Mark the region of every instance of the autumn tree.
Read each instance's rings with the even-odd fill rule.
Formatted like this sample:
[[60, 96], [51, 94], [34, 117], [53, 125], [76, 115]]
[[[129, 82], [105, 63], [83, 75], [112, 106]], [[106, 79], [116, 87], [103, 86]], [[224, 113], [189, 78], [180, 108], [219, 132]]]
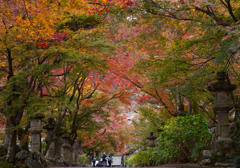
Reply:
[[[30, 116], [34, 116], [37, 113], [41, 113], [50, 112], [60, 104], [62, 109], [57, 126], [59, 128], [61, 121], [69, 110], [68, 105], [70, 105], [77, 91], [71, 88], [78, 89], [77, 86], [81, 85], [81, 80], [87, 77], [91, 68], [102, 67], [98, 69], [103, 69], [104, 56], [107, 50], [110, 55], [112, 47], [104, 39], [104, 34], [101, 33], [101, 29], [94, 29], [103, 22], [107, 12], [105, 7], [89, 4], [89, 1], [60, 1], [56, 2], [48, 1], [0, 1], [0, 12], [1, 21], [0, 26], [1, 32], [0, 36], [1, 68], [0, 76], [1, 80], [1, 113], [4, 114], [11, 127], [11, 139], [10, 141], [7, 160], [10, 162], [15, 162], [15, 149], [17, 134], [17, 129], [21, 127], [27, 123]], [[24, 127], [27, 131], [28, 126]]]
[[128, 10], [128, 12], [122, 12], [120, 21], [126, 22], [120, 25], [117, 31], [118, 35], [116, 41], [126, 43], [125, 47], [122, 51], [128, 51], [129, 57], [125, 59], [138, 66], [131, 71], [120, 71], [119, 75], [130, 81], [148, 95], [146, 96], [151, 102], [153, 97], [170, 115], [174, 116], [176, 111], [178, 116], [179, 110], [179, 106], [184, 105], [185, 109], [189, 113], [198, 113], [202, 110], [212, 120], [214, 120], [213, 113], [209, 113], [207, 109], [212, 100], [212, 95], [206, 90], [206, 86], [215, 78], [216, 71], [224, 69], [229, 72], [229, 79], [238, 83], [238, 76], [237, 71], [238, 67], [239, 45], [237, 32], [239, 32], [239, 6], [237, 1], [177, 1], [160, 1], [145, 0], [143, 1], [131, 1], [131, 7], [127, 6], [121, 8], [120, 11]]

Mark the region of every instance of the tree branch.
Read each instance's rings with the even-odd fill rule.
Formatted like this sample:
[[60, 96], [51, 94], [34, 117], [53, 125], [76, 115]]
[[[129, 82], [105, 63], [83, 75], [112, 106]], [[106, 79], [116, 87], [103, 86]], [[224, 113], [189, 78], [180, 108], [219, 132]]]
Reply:
[[227, 6], [229, 13], [235, 22], [238, 22], [238, 20], [234, 14], [232, 8], [231, 3], [230, 5], [230, 0], [225, 0], [227, 4]]

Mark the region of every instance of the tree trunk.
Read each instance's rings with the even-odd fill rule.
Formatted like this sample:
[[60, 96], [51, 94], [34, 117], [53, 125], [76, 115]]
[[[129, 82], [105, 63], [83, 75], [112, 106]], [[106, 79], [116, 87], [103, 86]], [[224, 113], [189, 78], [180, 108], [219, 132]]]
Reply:
[[234, 122], [237, 122], [239, 118], [239, 114], [240, 108], [239, 110], [239, 105], [235, 105], [235, 111]]
[[20, 130], [19, 128], [17, 132], [18, 134], [18, 139], [20, 142], [21, 147], [23, 150], [27, 150], [27, 151], [29, 150], [28, 146], [29, 140], [28, 136], [29, 137], [28, 129], [30, 128], [30, 122], [26, 125], [25, 129], [20, 128]]
[[192, 114], [192, 104], [190, 100], [188, 102], [188, 114]]
[[4, 140], [4, 144], [8, 150], [8, 148], [10, 140], [10, 133], [11, 135], [10, 129], [10, 125], [9, 120], [10, 119], [6, 118], [6, 124], [5, 131]]
[[28, 145], [29, 141], [28, 135], [30, 134], [25, 134], [23, 139], [21, 139], [20, 144], [21, 144], [21, 148], [24, 150], [28, 151], [29, 149]]
[[8, 148], [8, 152], [6, 160], [10, 163], [15, 163], [16, 148], [17, 132], [16, 130], [15, 130], [11, 132], [10, 138], [10, 142]]

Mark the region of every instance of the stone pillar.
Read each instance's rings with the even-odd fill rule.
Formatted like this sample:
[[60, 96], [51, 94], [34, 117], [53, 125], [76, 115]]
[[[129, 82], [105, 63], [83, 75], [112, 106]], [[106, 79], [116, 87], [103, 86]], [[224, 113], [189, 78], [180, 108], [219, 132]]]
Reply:
[[153, 132], [150, 132], [150, 136], [148, 137], [147, 138], [149, 142], [149, 146], [150, 148], [154, 148], [156, 145], [156, 138], [158, 137], [153, 136]]
[[57, 140], [55, 142], [55, 156], [57, 159], [61, 159], [61, 146], [64, 142], [63, 141], [63, 137], [62, 139], [63, 132], [60, 131], [60, 132], [57, 137]]
[[61, 137], [63, 138], [63, 142], [64, 142], [62, 146], [63, 150], [63, 160], [65, 161], [69, 161], [70, 157], [69, 159], [69, 145], [70, 147], [69, 142], [69, 138], [71, 137], [67, 134], [65, 134]]
[[215, 112], [216, 110], [216, 112], [218, 116], [218, 140], [226, 140], [231, 141], [231, 139], [229, 135], [229, 124], [228, 115], [230, 110], [233, 109], [234, 106], [231, 98], [232, 92], [232, 91], [236, 89], [236, 85], [232, 85], [229, 83], [225, 81], [226, 77], [226, 72], [222, 71], [218, 71], [220, 72], [217, 72], [217, 78], [218, 82], [215, 83], [209, 86], [208, 85], [208, 90], [214, 92], [215, 92], [215, 103], [212, 107]]
[[32, 134], [31, 137], [32, 144], [31, 151], [33, 153], [38, 151], [41, 152], [41, 138], [40, 134], [42, 131], [43, 130], [41, 122], [42, 122], [42, 118], [44, 118], [44, 115], [42, 114], [37, 114], [37, 115], [31, 118], [30, 124], [30, 128], [27, 130]]
[[[53, 131], [55, 127], [54, 118], [52, 118], [52, 117], [48, 119], [48, 123], [45, 127], [44, 125], [44, 129], [47, 129], [47, 138], [46, 136], [45, 140], [47, 144], [50, 140], [50, 136], [55, 133]], [[48, 150], [48, 157], [53, 158], [55, 157], [55, 143], [56, 137], [54, 134]]]
[[77, 140], [75, 144], [74, 155], [74, 161], [77, 165], [79, 162], [79, 141]]
[[212, 143], [212, 153], [214, 156], [216, 161], [217, 161], [216, 165], [218, 162], [229, 163], [233, 163], [233, 157], [237, 155], [236, 150], [238, 148], [236, 143], [231, 140], [229, 133], [229, 122], [228, 117], [229, 111], [233, 109], [234, 106], [231, 98], [232, 94], [232, 91], [236, 89], [236, 85], [233, 85], [228, 82], [225, 81], [226, 77], [226, 72], [222, 71], [218, 71], [220, 72], [217, 72], [217, 82], [209, 86], [208, 85], [208, 90], [214, 92], [215, 94], [215, 103], [212, 107], [215, 112], [217, 113], [218, 123], [218, 135], [217, 140]]
[[72, 161], [73, 161], [73, 154], [74, 148], [72, 146], [71, 147], [69, 143], [69, 160]]

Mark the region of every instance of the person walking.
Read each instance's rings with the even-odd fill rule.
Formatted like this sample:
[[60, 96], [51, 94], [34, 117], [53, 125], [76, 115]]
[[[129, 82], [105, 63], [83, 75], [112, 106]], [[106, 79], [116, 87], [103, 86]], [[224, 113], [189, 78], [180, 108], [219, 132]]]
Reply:
[[92, 156], [92, 161], [93, 167], [95, 167], [96, 159], [96, 155], [95, 151], [93, 151]]
[[102, 158], [103, 164], [104, 162], [104, 167], [107, 166], [107, 156], [105, 152], [104, 151]]
[[108, 164], [109, 166], [107, 167], [112, 167], [112, 158], [109, 154], [108, 160]]

